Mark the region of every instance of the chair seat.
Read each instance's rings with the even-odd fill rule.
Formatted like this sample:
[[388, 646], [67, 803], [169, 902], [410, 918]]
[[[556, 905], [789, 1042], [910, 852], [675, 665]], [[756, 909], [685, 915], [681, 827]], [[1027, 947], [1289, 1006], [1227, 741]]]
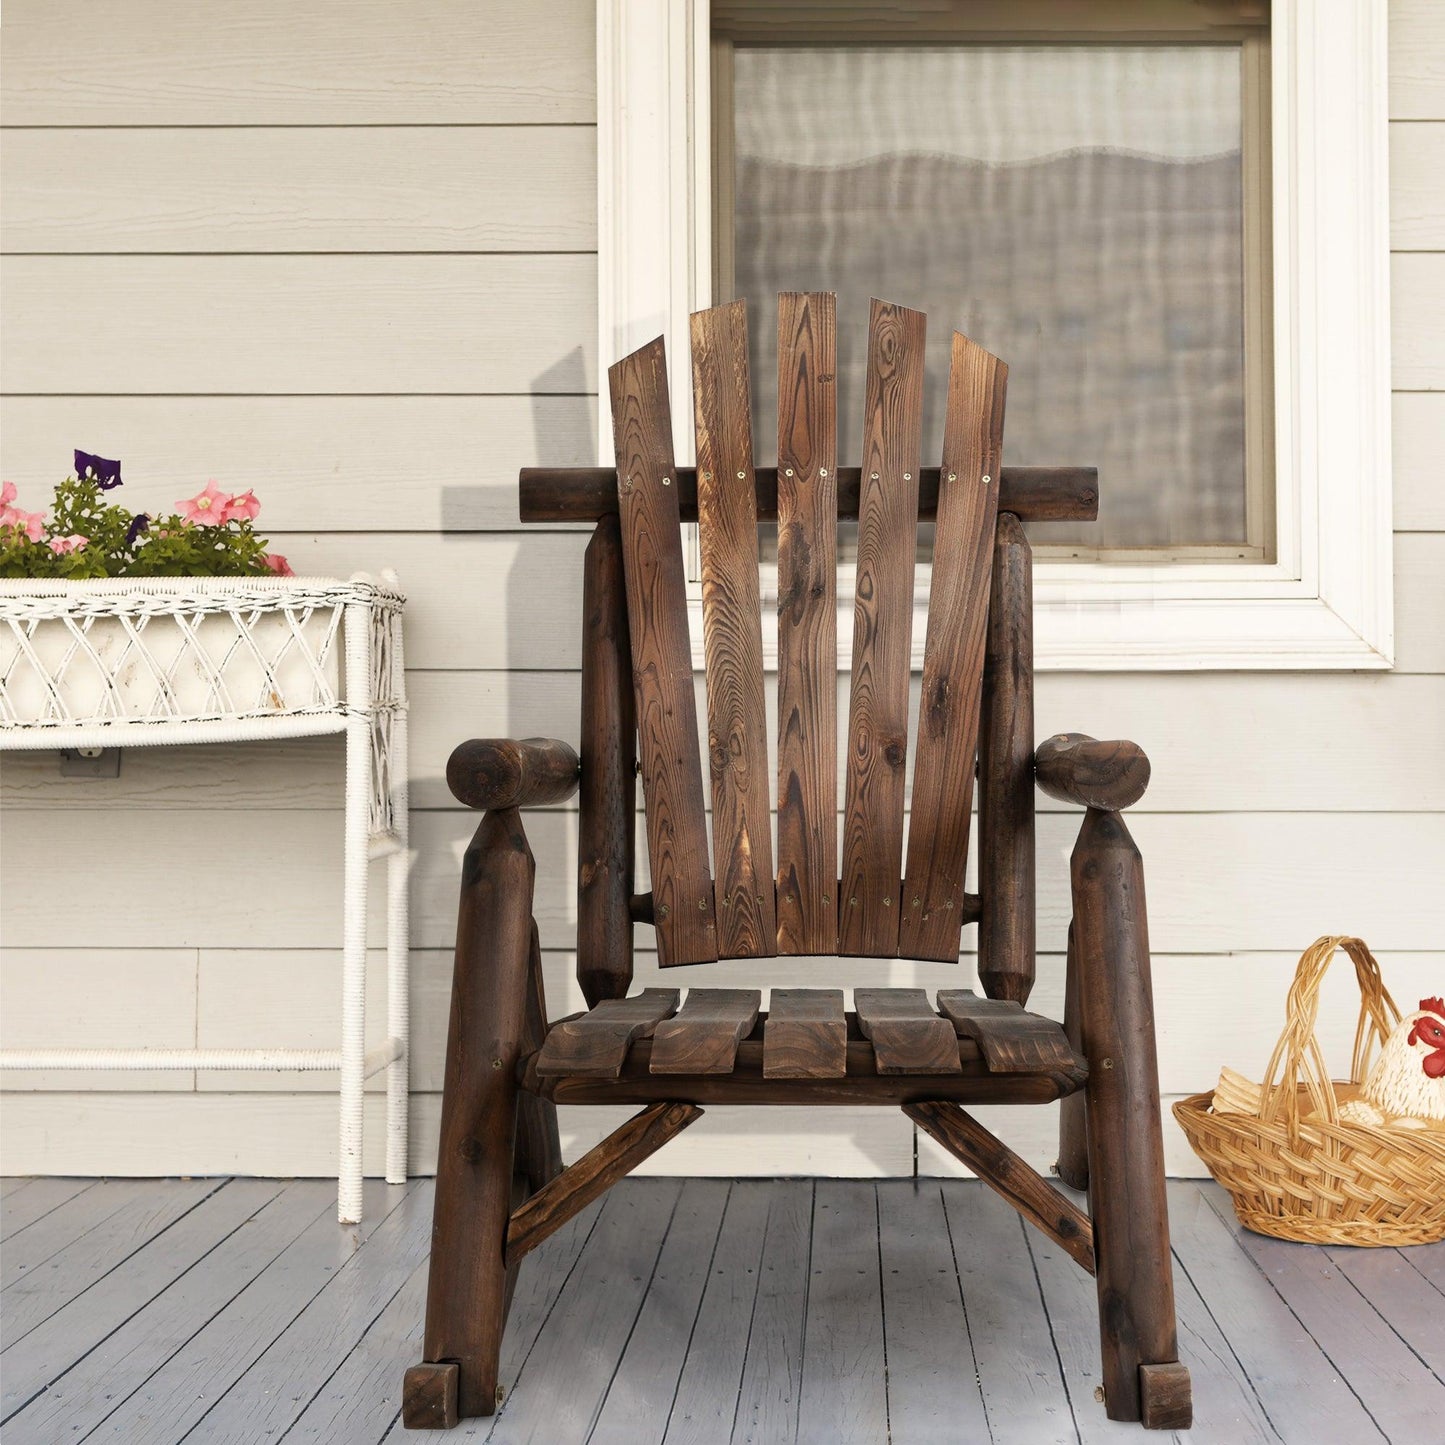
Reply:
[[542, 1047], [523, 1065], [526, 1087], [560, 1102], [651, 1102], [655, 1101], [795, 1103], [899, 1103], [931, 1098], [976, 1102], [1047, 1102], [1079, 1089], [1087, 1078], [1085, 1066], [1055, 1021], [1028, 1012], [1015, 1003], [982, 998], [967, 990], [939, 990], [936, 1008], [922, 988], [858, 988], [854, 1010], [845, 1010], [839, 989], [774, 989], [769, 1011], [763, 1011], [758, 990], [693, 988], [679, 1009], [679, 990], [649, 989], [553, 1024]]

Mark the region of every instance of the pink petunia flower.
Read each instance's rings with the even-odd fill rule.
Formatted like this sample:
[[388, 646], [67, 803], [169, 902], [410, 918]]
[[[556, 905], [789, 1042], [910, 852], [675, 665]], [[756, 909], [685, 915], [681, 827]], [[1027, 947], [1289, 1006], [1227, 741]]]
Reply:
[[220, 525], [227, 519], [226, 513], [232, 499], [219, 489], [214, 479], [207, 482], [207, 486], [193, 498], [180, 500], [175, 504], [185, 521], [197, 525], [209, 526]]
[[28, 513], [10, 506], [0, 507], [0, 527], [17, 527], [23, 531], [31, 542], [42, 541], [44, 529], [44, 514], [40, 512]]
[[17, 489], [14, 483], [9, 481], [4, 481], [0, 486], [0, 509], [9, 510], [17, 495]]
[[57, 555], [63, 555], [75, 552], [85, 547], [89, 539], [79, 534], [72, 534], [68, 536], [52, 538], [49, 543], [50, 550]]
[[280, 576], [295, 576], [294, 572], [286, 558], [279, 554], [267, 554], [260, 559], [268, 569]]
[[223, 516], [223, 521], [253, 521], [259, 513], [260, 504], [252, 489], [247, 492], [233, 495], [228, 501]]

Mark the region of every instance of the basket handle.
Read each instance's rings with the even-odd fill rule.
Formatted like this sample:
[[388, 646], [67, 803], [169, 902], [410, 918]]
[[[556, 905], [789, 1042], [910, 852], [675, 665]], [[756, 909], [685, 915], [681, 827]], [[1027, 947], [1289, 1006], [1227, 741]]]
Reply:
[[1285, 1027], [1270, 1059], [1262, 1086], [1261, 1120], [1282, 1120], [1293, 1134], [1298, 1129], [1300, 1106], [1299, 1085], [1303, 1084], [1318, 1116], [1333, 1124], [1338, 1124], [1338, 1104], [1316, 1036], [1320, 984], [1337, 951], [1343, 947], [1354, 963], [1361, 1000], [1351, 1067], [1351, 1082], [1362, 1083], [1375, 1047], [1382, 1047], [1389, 1034], [1400, 1021], [1402, 1015], [1384, 985], [1378, 963], [1362, 939], [1344, 936], [1327, 936], [1319, 939], [1302, 954], [1287, 998]]

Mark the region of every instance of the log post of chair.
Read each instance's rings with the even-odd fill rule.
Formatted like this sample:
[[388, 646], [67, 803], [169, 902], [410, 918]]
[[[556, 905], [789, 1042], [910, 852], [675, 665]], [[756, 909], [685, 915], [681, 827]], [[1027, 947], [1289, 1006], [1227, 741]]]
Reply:
[[[514, 1173], [522, 1180], [527, 1194], [534, 1194], [551, 1182], [563, 1169], [557, 1113], [555, 1103], [522, 1089], [517, 1096], [517, 1137]], [[534, 919], [531, 929], [528, 974], [528, 989], [522, 1046], [523, 1057], [529, 1056], [540, 1050], [546, 1038], [548, 1026], [538, 929]]]
[[1178, 1359], [1143, 872], [1140, 855], [1119, 813], [1088, 809], [1071, 859], [1075, 956], [1082, 1043], [1087, 1062], [1088, 1171], [1094, 1232], [1106, 1409], [1110, 1418], [1178, 1428], [1188, 1425], [1189, 1393]]
[[979, 753], [979, 856], [981, 911], [978, 940], [980, 982], [988, 996], [1026, 1004], [1035, 978], [1035, 862], [1032, 565], [1031, 550], [1017, 515], [998, 513], [983, 681]]
[[490, 1415], [496, 1409], [499, 1353], [509, 1292], [504, 1243], [513, 1203], [518, 1062], [528, 1027], [534, 862], [515, 808], [485, 814], [464, 857], [438, 1155], [423, 1363], [406, 1371], [402, 1412], [409, 1427], [448, 1427], [460, 1416]]
[[577, 979], [589, 1006], [626, 995], [633, 974], [633, 922], [630, 906], [633, 886], [636, 785], [636, 727], [630, 643], [619, 519], [615, 511], [603, 515], [587, 548], [584, 561], [581, 729], [581, 776], [579, 797]]
[[[1086, 1090], [1078, 1090], [1061, 1100], [1059, 1153], [1056, 1168], [1059, 1178], [1070, 1187], [1084, 1191], [1088, 1185]], [[1074, 927], [1071, 921], [1068, 934], [1063, 1025], [1066, 1038], [1077, 1053], [1083, 1054], [1078, 971]]]

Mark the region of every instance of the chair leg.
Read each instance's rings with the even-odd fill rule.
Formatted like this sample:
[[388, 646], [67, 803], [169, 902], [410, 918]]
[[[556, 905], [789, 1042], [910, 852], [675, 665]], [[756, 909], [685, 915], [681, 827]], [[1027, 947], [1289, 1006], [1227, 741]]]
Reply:
[[511, 1290], [503, 1252], [511, 1212], [517, 1124], [517, 1067], [526, 1031], [530, 995], [533, 863], [516, 809], [486, 814], [464, 859], [442, 1111], [425, 1332], [424, 1363], [407, 1371], [403, 1397], [403, 1420], [410, 1428], [447, 1427], [462, 1417], [493, 1414], [497, 1405], [499, 1352]]
[[[517, 1095], [517, 1116], [516, 1171], [525, 1181], [527, 1198], [534, 1194], [563, 1171], [556, 1105], [552, 1101], [522, 1090]], [[523, 1044], [524, 1053], [531, 1053], [541, 1048], [547, 1032], [547, 1016], [538, 931], [534, 920], [531, 930], [528, 997]]]
[[[1056, 1170], [1060, 1179], [1072, 1188], [1083, 1190], [1088, 1188], [1087, 1124], [1086, 1093], [1081, 1090], [1067, 1096], [1061, 1101], [1059, 1150]], [[1075, 1050], [1082, 1053], [1078, 964], [1075, 943], [1075, 929], [1071, 921], [1068, 936], [1063, 1028], [1066, 1036]]]
[[1083, 1047], [1088, 1062], [1087, 1115], [1088, 1172], [1095, 1243], [1106, 1411], [1111, 1419], [1140, 1420], [1155, 1428], [1180, 1428], [1188, 1423], [1190, 1394], [1187, 1371], [1178, 1361], [1142, 861], [1120, 815], [1089, 808], [1072, 859], [1075, 941]]

